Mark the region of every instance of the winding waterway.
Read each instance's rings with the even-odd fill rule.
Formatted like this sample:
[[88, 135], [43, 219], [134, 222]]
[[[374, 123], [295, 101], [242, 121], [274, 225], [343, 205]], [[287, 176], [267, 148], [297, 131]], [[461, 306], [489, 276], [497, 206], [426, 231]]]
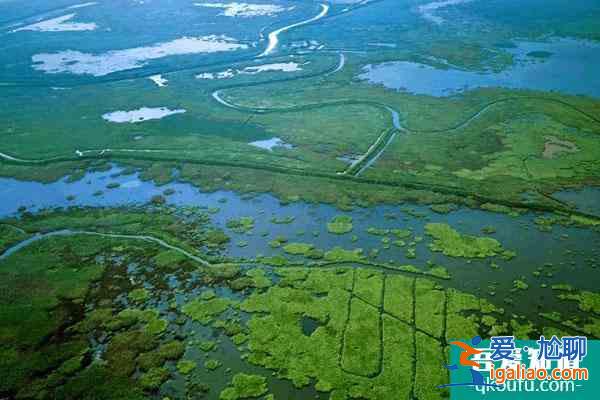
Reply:
[[278, 38], [280, 34], [293, 28], [307, 24], [318, 20], [324, 17], [328, 13], [330, 6], [326, 4], [321, 4], [321, 12], [315, 16], [306, 20], [301, 21], [278, 29], [269, 33], [268, 36], [268, 43], [267, 48], [257, 57], [263, 57], [269, 55], [275, 51], [279, 42]]

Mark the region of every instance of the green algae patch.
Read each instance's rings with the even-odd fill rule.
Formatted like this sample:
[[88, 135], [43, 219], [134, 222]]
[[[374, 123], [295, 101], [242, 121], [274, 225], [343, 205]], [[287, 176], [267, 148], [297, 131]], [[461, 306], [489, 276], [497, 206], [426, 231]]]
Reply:
[[166, 320], [159, 318], [159, 314], [158, 310], [151, 310], [125, 309], [118, 314], [116, 319], [106, 326], [115, 330], [125, 326], [131, 326], [137, 323], [142, 324], [142, 327], [146, 333], [153, 335], [158, 336], [164, 333], [168, 325]]
[[210, 282], [227, 280], [232, 279], [236, 277], [240, 274], [241, 269], [239, 265], [235, 264], [227, 263], [221, 264], [214, 264], [209, 267], [207, 267], [203, 270], [207, 273], [207, 277]]
[[141, 376], [138, 381], [141, 387], [146, 390], [150, 391], [154, 391], [159, 389], [162, 384], [167, 381], [170, 375], [169, 371], [165, 368], [153, 368]]
[[246, 334], [242, 333], [238, 333], [238, 334], [232, 336], [231, 339], [234, 344], [238, 346], [246, 342], [248, 338]]
[[569, 284], [561, 283], [563, 284], [554, 284], [551, 286], [552, 290], [561, 291], [571, 292], [575, 290], [575, 288]]
[[583, 216], [577, 215], [571, 215], [570, 217], [570, 221], [577, 225], [582, 226], [600, 226], [600, 219], [596, 218], [591, 218]]
[[373, 227], [369, 227], [367, 230], [367, 233], [372, 235], [379, 236], [385, 236], [389, 234], [391, 230], [387, 229]]
[[274, 217], [270, 219], [270, 222], [274, 224], [289, 224], [293, 222], [294, 222], [295, 218], [294, 216], [286, 216], [282, 217]]
[[274, 255], [276, 256], [264, 257], [259, 257], [258, 256], [257, 261], [263, 264], [276, 267], [281, 267], [289, 264], [290, 262], [286, 257], [279, 255]]
[[366, 258], [363, 253], [363, 249], [358, 249], [348, 250], [337, 246], [332, 249], [324, 253], [324, 259], [332, 262], [357, 262], [364, 261]]
[[451, 228], [448, 224], [440, 223], [427, 223], [425, 227], [426, 234], [433, 237], [433, 242], [429, 246], [432, 251], [441, 252], [445, 255], [452, 257], [481, 258], [492, 257], [502, 253], [504, 250], [501, 244], [496, 239], [487, 237], [479, 237], [468, 235], [464, 235]]
[[234, 290], [238, 291], [243, 290], [247, 288], [254, 288], [263, 289], [272, 285], [271, 280], [263, 269], [259, 268], [253, 268], [246, 271], [245, 275], [230, 282], [229, 283], [229, 287]]
[[390, 232], [392, 234], [398, 239], [406, 239], [412, 235], [412, 231], [411, 231], [407, 229], [395, 228], [396, 229], [391, 229]]
[[186, 375], [190, 374], [197, 366], [197, 365], [194, 361], [188, 360], [182, 360], [177, 363], [177, 369], [181, 374]]
[[431, 267], [427, 273], [432, 276], [443, 279], [447, 280], [451, 278], [451, 276], [447, 269], [441, 266], [435, 265]]
[[198, 348], [204, 352], [209, 352], [215, 349], [216, 347], [216, 342], [212, 340], [205, 340], [207, 341], [202, 341], [198, 343]]
[[246, 272], [247, 277], [249, 277], [251, 281], [251, 286], [257, 288], [266, 288], [272, 285], [271, 279], [267, 276], [265, 271], [260, 268], [253, 268]]
[[156, 317], [149, 320], [144, 328], [149, 334], [158, 336], [163, 334], [168, 326], [168, 322], [166, 320], [162, 319]]
[[215, 359], [207, 359], [204, 364], [204, 366], [207, 370], [212, 371], [213, 371], [219, 368], [222, 364], [219, 360]]
[[397, 228], [388, 229], [382, 228], [370, 227], [367, 229], [367, 233], [376, 236], [386, 236], [391, 235], [395, 236], [398, 240], [402, 239], [406, 239], [412, 235], [412, 231], [407, 229]]
[[217, 329], [222, 329], [227, 336], [231, 337], [244, 332], [245, 328], [244, 327], [239, 319], [231, 319], [223, 320], [219, 319], [213, 323], [213, 327]]
[[139, 288], [131, 291], [128, 295], [129, 300], [135, 303], [140, 303], [144, 302], [148, 300], [150, 296], [150, 294], [148, 290], [144, 288]]
[[563, 300], [570, 300], [578, 302], [579, 309], [585, 312], [592, 312], [596, 314], [600, 314], [600, 293], [596, 293], [587, 291], [581, 291], [574, 293], [564, 293], [559, 295], [558, 297]]
[[153, 368], [162, 367], [166, 361], [174, 361], [180, 359], [183, 355], [185, 351], [185, 346], [182, 342], [174, 340], [161, 345], [158, 349], [140, 355], [137, 360], [139, 368], [143, 371], [148, 371]]
[[226, 244], [231, 240], [222, 230], [218, 229], [210, 229], [205, 233], [204, 238], [206, 245], [210, 248], [218, 247], [222, 246]]
[[182, 309], [183, 313], [190, 317], [192, 319], [206, 325], [210, 323], [212, 319], [226, 311], [233, 303], [233, 301], [225, 298], [215, 298], [208, 300], [203, 300], [198, 298], [184, 305]]
[[286, 237], [282, 236], [278, 236], [269, 242], [269, 246], [273, 248], [278, 248], [288, 242], [288, 240]]
[[314, 245], [306, 243], [303, 243], [293, 242], [283, 246], [283, 250], [287, 253], [293, 255], [302, 255], [306, 256], [307, 255], [314, 249]]
[[179, 268], [181, 263], [187, 261], [187, 257], [179, 252], [172, 250], [165, 250], [167, 251], [162, 251], [153, 258], [154, 261], [157, 267], [161, 269], [175, 270]]
[[339, 235], [348, 233], [352, 231], [353, 227], [352, 221], [353, 223], [352, 217], [344, 215], [339, 215], [334, 217], [331, 221], [327, 223], [327, 228], [328, 232]]
[[235, 400], [249, 398], [255, 398], [266, 394], [268, 391], [265, 377], [259, 375], [255, 375], [242, 373], [239, 373], [234, 376], [230, 385], [221, 392], [219, 399], [222, 400]]
[[226, 226], [234, 232], [237, 233], [247, 233], [251, 231], [254, 227], [254, 218], [249, 216], [245, 216], [238, 219], [232, 219], [227, 221]]
[[514, 217], [518, 216], [521, 211], [522, 213], [522, 210], [509, 207], [504, 205], [493, 203], [484, 203], [480, 205], [480, 208], [486, 211], [487, 211], [506, 214]]
[[217, 298], [215, 291], [211, 289], [210, 289], [203, 291], [200, 295], [200, 299], [203, 300], [207, 301], [215, 298], [216, 296]]
[[513, 281], [513, 286], [515, 290], [526, 290], [530, 287], [529, 286], [524, 280], [520, 279], [517, 279]]

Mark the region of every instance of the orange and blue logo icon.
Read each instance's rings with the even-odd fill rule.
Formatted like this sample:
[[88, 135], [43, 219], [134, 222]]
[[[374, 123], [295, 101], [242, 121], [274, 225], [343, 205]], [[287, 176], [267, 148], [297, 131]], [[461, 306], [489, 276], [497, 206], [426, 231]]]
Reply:
[[[459, 357], [459, 362], [460, 366], [469, 367], [471, 375], [472, 382], [456, 383], [451, 383], [437, 386], [441, 388], [453, 386], [492, 386], [497, 387], [501, 385], [486, 383], [482, 374], [474, 368], [479, 368], [481, 367], [480, 363], [469, 359], [472, 356], [482, 353], [482, 351], [471, 347], [478, 345], [482, 340], [480, 336], [474, 336], [471, 341], [471, 345], [465, 343], [460, 341], [453, 341], [449, 343], [452, 345], [458, 347], [462, 350]], [[445, 365], [445, 368], [451, 371], [460, 368], [456, 363], [451, 365]]]

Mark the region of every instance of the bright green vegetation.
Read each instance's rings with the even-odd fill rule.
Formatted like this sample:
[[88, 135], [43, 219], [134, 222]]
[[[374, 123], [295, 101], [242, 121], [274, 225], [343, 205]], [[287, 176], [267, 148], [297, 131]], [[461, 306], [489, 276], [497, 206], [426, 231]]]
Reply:
[[255, 268], [254, 269], [248, 270], [246, 274], [252, 281], [252, 287], [259, 288], [265, 288], [271, 286], [272, 283], [270, 278], [266, 274], [264, 270], [265, 269]]
[[[299, 268], [275, 270], [282, 277], [279, 285], [271, 287], [264, 293], [255, 293], [240, 305], [242, 309], [253, 314], [249, 322], [249, 362], [277, 370], [280, 376], [292, 380], [297, 387], [305, 386], [314, 378], [319, 390], [330, 391], [332, 396], [359, 396], [369, 399], [385, 399], [400, 394], [404, 399], [413, 387], [424, 398], [439, 398], [440, 393], [430, 387], [447, 381], [447, 371], [443, 368], [444, 354], [443, 347], [447, 340], [488, 333], [488, 329], [506, 333], [517, 328], [521, 334], [523, 324], [500, 324], [504, 312], [488, 302], [471, 295], [451, 289], [444, 290], [428, 279], [382, 274], [365, 270], [340, 267], [323, 271]], [[322, 323], [309, 337], [301, 330], [301, 321], [306, 315]], [[493, 324], [488, 328], [480, 328], [482, 315]], [[413, 356], [417, 361], [414, 369], [405, 366], [412, 365]], [[383, 278], [385, 282], [385, 293], [382, 299]], [[413, 344], [418, 352], [413, 355]]]
[[448, 225], [443, 223], [428, 223], [425, 227], [426, 234], [432, 237], [433, 241], [429, 246], [432, 251], [442, 252], [445, 255], [453, 257], [478, 258], [492, 257], [502, 253], [504, 250], [501, 244], [495, 239], [487, 237], [479, 237], [462, 234], [452, 228]]
[[[367, 248], [353, 229], [364, 221], [341, 214], [326, 222], [329, 234], [321, 240], [294, 215], [249, 215], [230, 219], [227, 201], [219, 200], [219, 207], [173, 207], [165, 198], [174, 194], [170, 188], [150, 198], [150, 208], [25, 212], [0, 224], [0, 252], [35, 234], [66, 229], [91, 233], [44, 238], [0, 261], [0, 398], [106, 400], [164, 398], [161, 386], [169, 380], [186, 391], [168, 398], [189, 398], [206, 394], [223, 399], [273, 398], [267, 394], [272, 375], [301, 388], [312, 384], [329, 399], [440, 399], [448, 396], [435, 386], [448, 381], [446, 349], [450, 340], [504, 334], [533, 338], [542, 333], [584, 334], [600, 338], [600, 299], [594, 289], [554, 284], [552, 276], [571, 272], [567, 264], [509, 275], [515, 270], [492, 256], [508, 260], [517, 256], [496, 239], [465, 232], [443, 223], [425, 224], [426, 241], [432, 251], [460, 259], [447, 263], [453, 274], [461, 275], [461, 264], [489, 265], [481, 292], [499, 304], [463, 291], [445, 268], [428, 262], [419, 227], [405, 230], [404, 220], [438, 221], [470, 215], [466, 207], [512, 216], [517, 225], [535, 213], [535, 227], [548, 232], [557, 224], [598, 233], [600, 219], [552, 196], [558, 190], [600, 185], [600, 100], [561, 93], [497, 88], [473, 89], [450, 97], [418, 95], [370, 84], [358, 78], [366, 66], [392, 61], [414, 61], [441, 69], [502, 72], [519, 62], [511, 51], [522, 39], [600, 38], [598, 2], [550, 0], [494, 0], [465, 2], [435, 11], [445, 22], [434, 25], [418, 12], [419, 6], [432, 0], [331, 3], [329, 18], [286, 31], [273, 57], [254, 59], [264, 44], [258, 32], [314, 16], [320, 7], [316, 2], [297, 2], [284, 16], [243, 19], [205, 17], [220, 12], [161, 3], [167, 13], [138, 14], [140, 7], [124, 7], [115, 21], [104, 2], [83, 10], [102, 30], [94, 33], [10, 33], [14, 44], [0, 55], [0, 85], [2, 89], [0, 152], [16, 158], [0, 157], [0, 176], [44, 182], [80, 180], [88, 171], [107, 171], [115, 163], [159, 185], [179, 180], [208, 191], [233, 190], [251, 197], [272, 192], [282, 204], [299, 201], [332, 203], [346, 213], [377, 204], [420, 203], [384, 217], [395, 224], [368, 228], [377, 248]], [[215, 29], [246, 44], [259, 43], [235, 54], [185, 55], [141, 62], [140, 67], [103, 76], [44, 73], [31, 65], [33, 53], [71, 49], [97, 55], [173, 38], [209, 35]], [[103, 113], [149, 106], [185, 109], [183, 113], [159, 120], [117, 124], [102, 119]], [[16, 8], [13, 0], [0, 2], [3, 22], [21, 22], [54, 13], [37, 0]], [[196, 79], [196, 74], [242, 69], [266, 63], [296, 62], [301, 69], [295, 72], [239, 73], [229, 79]], [[250, 237], [265, 217], [278, 226], [261, 227], [263, 238], [290, 227], [306, 240], [274, 236], [262, 257]], [[564, 303], [555, 310], [514, 310], [527, 297], [553, 296]], [[121, 193], [128, 188], [113, 176], [94, 195], [98, 200]], [[199, 376], [234, 373], [229, 386], [207, 387]], [[266, 149], [249, 144], [275, 137], [290, 145]], [[159, 88], [147, 78], [152, 73], [163, 73], [169, 85]], [[301, 48], [308, 37], [327, 46], [324, 51]], [[558, 55], [535, 50], [528, 55], [546, 63]], [[389, 259], [392, 253], [416, 260], [414, 265], [401, 265]], [[265, 376], [249, 375], [249, 364], [269, 369]], [[75, 205], [81, 194], [66, 192], [60, 195]], [[81, 35], [104, 34], [108, 40], [81, 40]], [[492, 235], [496, 229], [485, 226], [481, 234]], [[556, 253], [568, 250], [557, 241]], [[353, 49], [339, 55], [330, 49]], [[137, 29], [122, 30], [135, 20]], [[158, 22], [155, 15], [174, 16]], [[22, 199], [28, 208], [36, 199]]]
[[184, 255], [178, 252], [171, 250], [166, 250], [161, 252], [156, 256], [154, 257], [154, 261], [159, 268], [169, 270], [175, 270], [179, 268], [187, 259]]
[[389, 229], [384, 229], [372, 227], [370, 227], [369, 229], [368, 227], [367, 233], [372, 234], [370, 235], [383, 236], [387, 235], [391, 232], [390, 231]]
[[559, 294], [558, 298], [565, 300], [572, 300], [577, 302], [579, 307], [582, 311], [594, 313], [600, 315], [600, 294], [598, 293], [586, 291], [579, 291], [576, 293], [569, 293]]
[[443, 337], [444, 313], [446, 304], [446, 293], [435, 285], [434, 281], [419, 279], [415, 281], [415, 322], [418, 327], [429, 334], [439, 338]]
[[267, 393], [266, 379], [263, 376], [240, 373], [234, 376], [231, 382], [231, 385], [222, 391], [219, 398], [221, 400], [234, 400], [248, 398], [255, 398]]
[[182, 360], [177, 363], [177, 369], [181, 374], [186, 375], [190, 374], [196, 367], [197, 366], [195, 362], [190, 360]]
[[336, 247], [326, 252], [325, 252], [324, 258], [328, 261], [341, 262], [364, 261], [365, 257], [362, 249], [347, 250], [340, 247]]
[[382, 273], [365, 269], [360, 269], [356, 271], [354, 279], [354, 294], [360, 299], [376, 308], [381, 305], [383, 294], [383, 284], [384, 276]]
[[335, 234], [339, 234], [339, 235], [351, 232], [353, 228], [352, 221], [352, 217], [344, 215], [339, 215], [334, 217], [331, 221], [327, 223], [327, 230], [331, 233]]
[[282, 236], [278, 236], [273, 239], [273, 240], [269, 242], [269, 246], [273, 248], [277, 248], [288, 242], [288, 240], [286, 237]]
[[141, 376], [139, 381], [141, 386], [145, 389], [151, 391], [155, 391], [168, 379], [170, 375], [169, 371], [165, 368], [152, 368]]
[[264, 270], [259, 268], [254, 268], [247, 271], [244, 275], [229, 282], [229, 287], [236, 291], [240, 291], [249, 288], [265, 288], [270, 286], [272, 282], [270, 278], [266, 274]]
[[215, 349], [216, 347], [216, 342], [211, 340], [207, 340], [209, 341], [201, 341], [198, 345], [199, 348], [204, 352], [209, 352]]
[[207, 359], [204, 364], [204, 366], [207, 370], [212, 371], [213, 371], [219, 368], [222, 364], [219, 360], [213, 359]]
[[384, 300], [384, 310], [392, 316], [404, 321], [411, 323], [414, 321], [412, 309], [413, 293], [413, 280], [400, 275], [394, 275], [388, 277], [386, 281], [386, 294]]
[[200, 295], [200, 299], [205, 301], [213, 299], [216, 297], [216, 294], [214, 290], [210, 289], [203, 291]]
[[172, 361], [177, 360], [183, 356], [185, 349], [185, 347], [183, 343], [179, 341], [171, 341], [162, 345], [158, 348], [149, 352], [141, 354], [138, 358], [138, 366], [143, 371], [147, 371], [154, 368], [163, 366], [166, 361]]
[[389, 241], [390, 239], [386, 237], [390, 235], [395, 236], [398, 240], [405, 239], [409, 238], [412, 234], [411, 230], [403, 229], [384, 229], [380, 228], [370, 227], [367, 231], [369, 234], [377, 236], [386, 236], [382, 241]]
[[514, 288], [518, 290], [526, 290], [530, 287], [529, 286], [525, 281], [521, 279], [516, 279], [518, 280], [514, 280], [513, 285], [514, 283]]
[[346, 372], [350, 374], [369, 377], [378, 375], [380, 371], [381, 352], [380, 339], [381, 334], [378, 314], [377, 309], [358, 298], [351, 298], [349, 315], [343, 338], [343, 343], [341, 361], [341, 368]]
[[[323, 260], [293, 263], [279, 256], [273, 268], [263, 268], [264, 257], [249, 266], [228, 262], [223, 258], [207, 267], [188, 259], [172, 263], [179, 256], [155, 243], [127, 239], [85, 235], [76, 235], [41, 239], [0, 262], [0, 274], [2, 285], [0, 335], [4, 357], [0, 362], [0, 371], [6, 376], [1, 393], [20, 393], [21, 397], [53, 398], [58, 393], [69, 393], [77, 398], [89, 398], [92, 389], [99, 399], [138, 398], [157, 393], [173, 373], [185, 376], [186, 385], [199, 385], [198, 374], [229, 367], [227, 362], [212, 355], [217, 343], [206, 336], [190, 338], [173, 330], [191, 320], [229, 338], [245, 355], [243, 361], [273, 370], [276, 377], [287, 379], [300, 388], [315, 382], [316, 388], [335, 397], [358, 397], [368, 399], [407, 398], [412, 391], [422, 398], [438, 399], [444, 394], [431, 388], [448, 380], [443, 365], [448, 340], [507, 333], [531, 338], [541, 333], [586, 332], [591, 338], [600, 335], [597, 294], [559, 283], [545, 289], [566, 301], [575, 302], [581, 311], [566, 318], [558, 312], [541, 315], [550, 326], [510, 313], [472, 294], [439, 285], [442, 279], [448, 279], [448, 271], [429, 262], [426, 270], [409, 265], [371, 264], [359, 249], [334, 248], [324, 253]], [[68, 228], [69, 222], [81, 229], [103, 231], [106, 217], [119, 222], [114, 229], [123, 232], [142, 228], [137, 223], [148, 218], [135, 212], [93, 210], [51, 213], [16, 221], [31, 235], [38, 229]], [[184, 282], [191, 272], [202, 276], [194, 298], [187, 295], [184, 302], [169, 297], [169, 311], [177, 315], [173, 321], [159, 308], [148, 308], [158, 296], [172, 296], [173, 290], [160, 281], [174, 272]], [[234, 376], [230, 385], [220, 392], [223, 399], [240, 399], [267, 394], [267, 378], [244, 374]], [[158, 266], [164, 260], [170, 260], [150, 275], [136, 275], [135, 284], [128, 279], [126, 269], [129, 264]], [[91, 363], [89, 336], [106, 338], [106, 349], [101, 355], [102, 363]], [[161, 237], [185, 247], [196, 240], [175, 229]], [[148, 219], [147, 233], [155, 229], [150, 219], [177, 225], [177, 217], [157, 214]], [[311, 245], [295, 243], [292, 247], [302, 248], [301, 256], [316, 251]], [[232, 298], [220, 296], [223, 286], [239, 291]], [[116, 296], [129, 296], [129, 309], [116, 304]], [[515, 279], [515, 287], [522, 289], [525, 278]], [[143, 284], [142, 276], [152, 281], [152, 290]], [[211, 227], [207, 224], [198, 224], [200, 234]], [[57, 337], [56, 342], [48, 343], [46, 337]], [[101, 378], [102, 384], [89, 384]], [[194, 353], [209, 353], [194, 358]]]
[[309, 253], [313, 250], [314, 250], [314, 245], [306, 243], [301, 243], [293, 242], [286, 244], [283, 248], [283, 249], [286, 253], [294, 255], [301, 255], [308, 256]]
[[221, 314], [229, 308], [232, 304], [231, 300], [223, 298], [213, 298], [209, 300], [204, 300], [200, 298], [187, 303], [183, 306], [182, 311], [192, 319], [205, 325], [210, 323], [213, 319], [215, 317]]
[[564, 330], [569, 330], [574, 329], [579, 332], [584, 332], [586, 335], [596, 337], [600, 334], [600, 318], [597, 316], [600, 315], [600, 295], [595, 292], [577, 290], [569, 285], [560, 284], [554, 285], [552, 289], [559, 300], [567, 302], [575, 302], [582, 313], [575, 316], [573, 312], [563, 312], [555, 311], [542, 313], [542, 317], [558, 325]]
[[574, 287], [568, 284], [554, 284], [550, 287], [554, 290], [561, 291], [565, 291], [570, 292], [574, 290], [575, 290]]
[[135, 303], [140, 303], [146, 301], [150, 296], [150, 295], [147, 289], [143, 288], [139, 288], [131, 291], [128, 296], [129, 300]]
[[238, 219], [234, 219], [227, 221], [227, 227], [233, 231], [237, 233], [247, 233], [251, 231], [254, 227], [254, 217], [245, 216]]

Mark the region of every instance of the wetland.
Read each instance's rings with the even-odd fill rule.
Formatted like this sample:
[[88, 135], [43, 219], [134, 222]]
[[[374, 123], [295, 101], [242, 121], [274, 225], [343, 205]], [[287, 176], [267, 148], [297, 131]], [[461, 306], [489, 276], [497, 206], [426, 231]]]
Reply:
[[37, 0], [23, 4], [10, 0], [0, 3], [0, 277], [0, 399], [263, 399], [406, 399], [431, 400], [448, 398], [453, 393], [437, 386], [449, 383], [449, 342], [508, 334], [520, 339], [574, 335], [600, 339], [600, 192], [600, 105], [598, 4], [584, 1], [413, 1], [369, 0], [234, 2], [77, 2]]

